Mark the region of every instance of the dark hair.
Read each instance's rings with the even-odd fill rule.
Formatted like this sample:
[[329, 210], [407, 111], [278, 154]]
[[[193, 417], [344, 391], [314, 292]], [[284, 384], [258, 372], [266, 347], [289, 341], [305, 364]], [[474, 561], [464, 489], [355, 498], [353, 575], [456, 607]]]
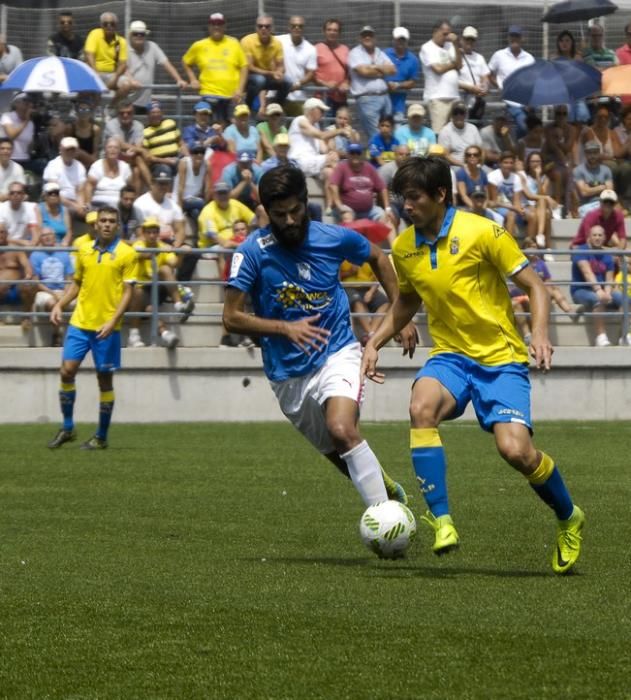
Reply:
[[307, 200], [307, 188], [305, 176], [302, 171], [293, 166], [278, 166], [267, 171], [261, 178], [259, 182], [259, 198], [264, 208], [268, 210], [271, 205], [274, 201], [296, 196], [306, 204]]
[[453, 201], [452, 182], [451, 172], [449, 164], [444, 158], [437, 156], [429, 156], [425, 157], [408, 157], [397, 170], [393, 180], [392, 187], [394, 193], [399, 196], [403, 196], [405, 191], [410, 188], [416, 188], [423, 191], [432, 198], [436, 199], [441, 189], [445, 189], [445, 205], [451, 205]]
[[560, 53], [559, 45], [562, 38], [567, 37], [571, 40], [570, 57], [573, 58], [575, 57], [577, 52], [576, 47], [576, 41], [574, 35], [568, 30], [562, 30], [557, 36], [556, 40], [556, 44], [557, 52]]
[[538, 150], [532, 150], [527, 156], [525, 162], [525, 170], [527, 174], [529, 172], [531, 160], [533, 156], [538, 156], [542, 161], [542, 166], [543, 164], [543, 158], [541, 152]]
[[443, 26], [446, 25], [450, 27], [451, 27], [451, 24], [449, 20], [445, 18], [439, 20], [433, 24], [431, 30], [432, 34]]
[[[621, 120], [624, 120], [631, 112], [631, 104], [626, 104], [628, 105], [625, 105], [621, 112], [620, 116]], [[7, 140], [5, 139], [0, 139], [1, 144], [3, 140]]]
[[625, 34], [629, 32], [629, 30], [631, 27], [631, 22], [628, 22], [625, 26], [624, 28]]
[[511, 150], [505, 150], [500, 153], [499, 162], [507, 158], [510, 158], [514, 160], [516, 159], [515, 153]]
[[394, 119], [392, 115], [388, 114], [380, 117], [378, 124], [380, 125], [384, 123], [388, 123], [394, 126]]
[[529, 114], [526, 118], [526, 127], [528, 131], [529, 131], [536, 127], [543, 126], [543, 122], [540, 118], [533, 114]]
[[132, 193], [137, 196], [137, 193], [136, 188], [132, 185], [126, 184], [128, 185], [123, 186], [120, 191], [120, 196], [124, 193]]
[[119, 212], [117, 208], [107, 205], [103, 205], [105, 206], [100, 206], [97, 210], [97, 219], [100, 217], [101, 213], [105, 213], [114, 214], [118, 222], [119, 218]]
[[326, 31], [327, 26], [334, 23], [338, 25], [338, 26], [341, 32], [342, 28], [342, 24], [340, 20], [336, 18], [329, 18], [324, 21], [322, 28], [324, 32], [325, 29]]
[[73, 17], [73, 15], [72, 11], [68, 10], [63, 10], [58, 13], [58, 17]]
[[0, 144], [7, 143], [11, 143], [9, 144], [13, 145], [13, 141], [9, 138], [5, 136], [1, 137], [0, 138]]

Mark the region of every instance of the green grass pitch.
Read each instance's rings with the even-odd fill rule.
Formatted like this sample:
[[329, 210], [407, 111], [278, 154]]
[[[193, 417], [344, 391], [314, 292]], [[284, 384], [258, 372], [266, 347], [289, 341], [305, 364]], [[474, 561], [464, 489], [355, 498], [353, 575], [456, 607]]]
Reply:
[[[441, 430], [448, 455], [452, 511], [461, 536], [461, 550], [441, 560], [430, 554], [431, 533], [423, 524], [406, 561], [378, 561], [360, 542], [357, 530], [363, 507], [353, 488], [287, 424], [120, 426], [112, 427], [110, 450], [82, 453], [74, 442], [51, 454], [44, 445], [56, 429], [49, 425], [0, 428], [0, 698], [135, 699], [189, 698], [358, 700], [631, 698], [631, 468], [631, 426], [621, 423], [554, 423], [538, 425], [536, 442], [557, 459], [573, 495], [587, 515], [583, 553], [576, 575], [560, 579], [552, 574], [550, 560], [555, 531], [553, 515], [495, 452], [491, 438], [472, 424], [452, 424]], [[417, 519], [423, 509], [409, 462], [406, 424], [364, 424], [363, 431], [391, 474], [407, 487]], [[90, 426], [80, 426], [80, 439], [91, 436]]]

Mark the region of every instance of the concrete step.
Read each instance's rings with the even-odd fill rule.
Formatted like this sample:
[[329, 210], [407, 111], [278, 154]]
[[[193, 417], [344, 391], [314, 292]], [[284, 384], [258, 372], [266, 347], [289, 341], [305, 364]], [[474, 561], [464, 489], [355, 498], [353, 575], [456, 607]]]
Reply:
[[0, 347], [27, 347], [34, 345], [33, 332], [24, 333], [19, 323], [16, 325], [0, 325]]
[[570, 240], [577, 234], [582, 219], [565, 218], [567, 219], [552, 220], [552, 235], [553, 247], [560, 248], [567, 248]]
[[[195, 280], [216, 280], [221, 278], [218, 264], [218, 260], [216, 256], [212, 258], [207, 258], [201, 257], [198, 261], [196, 265], [194, 277]], [[203, 255], [209, 255], [208, 253]]]

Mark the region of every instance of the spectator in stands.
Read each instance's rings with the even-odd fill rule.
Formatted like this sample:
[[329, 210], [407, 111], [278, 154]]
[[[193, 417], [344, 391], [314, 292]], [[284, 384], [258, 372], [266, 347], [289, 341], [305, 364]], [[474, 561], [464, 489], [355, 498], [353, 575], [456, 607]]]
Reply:
[[488, 181], [486, 172], [482, 169], [482, 150], [479, 145], [474, 145], [467, 147], [464, 153], [464, 165], [456, 172], [457, 188], [458, 198], [461, 204], [470, 209], [473, 209], [473, 203], [471, 197], [473, 190], [482, 187], [485, 195], [485, 199], [488, 198]]
[[[0, 217], [0, 303], [21, 304], [24, 312], [31, 312], [35, 293], [35, 285], [18, 285], [14, 283], [18, 280], [30, 280], [34, 277], [28, 254], [20, 251], [15, 252], [3, 251], [4, 247], [17, 245], [15, 240], [9, 240], [8, 227], [4, 220]], [[32, 325], [30, 318], [24, 317], [21, 323], [23, 331], [29, 331]], [[4, 203], [0, 205], [0, 209], [4, 208]]]
[[459, 72], [459, 85], [461, 98], [466, 104], [470, 118], [480, 121], [485, 113], [485, 98], [488, 93], [490, 81], [490, 70], [484, 56], [474, 50], [478, 37], [478, 30], [472, 26], [468, 26], [463, 29], [461, 41], [462, 45], [462, 65]]
[[108, 120], [103, 131], [103, 138], [105, 142], [113, 137], [118, 138], [121, 144], [121, 159], [125, 160], [132, 168], [134, 187], [138, 192], [142, 181], [149, 187], [151, 183], [150, 171], [143, 157], [144, 152], [142, 146], [144, 135], [144, 128], [141, 122], [134, 119], [134, 110], [132, 105], [128, 103], [122, 103], [118, 106], [117, 117]]
[[394, 160], [387, 163], [378, 169], [378, 173], [389, 191], [395, 174], [398, 168], [403, 161], [411, 155], [411, 150], [407, 144], [399, 144], [394, 151]]
[[278, 103], [271, 103], [267, 105], [265, 113], [266, 119], [260, 122], [256, 127], [260, 134], [260, 141], [263, 154], [263, 158], [274, 156], [274, 141], [276, 137], [281, 134], [287, 134], [287, 128], [283, 123], [284, 113], [283, 108]]
[[262, 161], [263, 151], [260, 132], [249, 122], [250, 116], [250, 109], [245, 103], [235, 106], [233, 123], [224, 130], [224, 137], [229, 151], [236, 154], [245, 151], [249, 153], [252, 159], [258, 162]]
[[234, 236], [234, 224], [238, 221], [244, 220], [251, 229], [254, 225], [256, 220], [255, 212], [230, 195], [230, 184], [220, 181], [215, 184], [212, 201], [207, 204], [201, 212], [198, 221], [200, 247], [207, 248], [216, 245], [223, 247], [232, 247], [228, 245]]
[[599, 207], [593, 209], [587, 213], [581, 221], [577, 234], [572, 240], [570, 246], [572, 248], [586, 244], [589, 233], [594, 226], [600, 226], [604, 232], [603, 246], [623, 249], [627, 246], [624, 214], [616, 205], [618, 201], [618, 196], [614, 190], [606, 189], [599, 194]]
[[517, 233], [516, 224], [516, 215], [523, 216], [524, 212], [521, 203], [521, 197], [522, 183], [515, 171], [515, 157], [512, 152], [508, 151], [501, 154], [499, 167], [488, 174], [490, 207], [496, 210], [500, 215], [504, 217], [505, 227], [514, 237]]
[[54, 181], [59, 185], [61, 192], [61, 202], [69, 211], [72, 216], [83, 220], [88, 209], [85, 191], [86, 187], [87, 175], [85, 167], [76, 158], [78, 147], [78, 142], [76, 138], [68, 136], [63, 138], [60, 143], [60, 155], [48, 163], [42, 176], [45, 182]]
[[[130, 185], [126, 185], [121, 189], [117, 206], [119, 212], [120, 228], [120, 235], [123, 240], [130, 240], [135, 238], [137, 228], [142, 220], [142, 215], [135, 206], [137, 195], [136, 189]], [[97, 212], [89, 212], [86, 218], [86, 222], [90, 213], [95, 214]]]
[[129, 84], [125, 86], [119, 85], [119, 80], [125, 73], [127, 69], [128, 49], [126, 39], [117, 32], [118, 20], [116, 14], [109, 12], [103, 12], [100, 17], [100, 27], [91, 30], [86, 39], [84, 50], [86, 62], [100, 75], [108, 89], [115, 92], [115, 99], [119, 99], [125, 96], [130, 88]]
[[414, 88], [420, 79], [421, 68], [419, 59], [409, 50], [408, 45], [410, 34], [407, 28], [399, 26], [394, 28], [392, 33], [393, 45], [385, 50], [386, 54], [396, 68], [396, 72], [389, 77], [387, 81], [391, 104], [391, 113], [396, 124], [404, 122], [406, 110], [406, 101], [408, 97], [408, 92]]
[[87, 169], [92, 165], [99, 156], [101, 145], [101, 127], [95, 122], [94, 115], [94, 107], [90, 101], [82, 100], [77, 103], [75, 111], [76, 115], [74, 122], [65, 135], [73, 136], [77, 139], [79, 146], [76, 157]]
[[329, 18], [323, 24], [324, 41], [316, 44], [317, 66], [314, 77], [314, 83], [327, 89], [323, 98], [335, 117], [339, 108], [347, 105], [350, 84], [348, 78], [349, 73], [348, 64], [349, 47], [339, 41], [342, 23], [337, 19]]
[[471, 146], [478, 146], [481, 150], [482, 146], [482, 142], [480, 134], [476, 126], [467, 121], [467, 109], [465, 103], [461, 101], [457, 101], [452, 104], [450, 121], [439, 132], [438, 143], [444, 146], [447, 152], [446, 158], [452, 166], [461, 167], [464, 165], [464, 152]]
[[542, 153], [545, 143], [545, 137], [543, 123], [535, 114], [529, 114], [526, 119], [526, 133], [517, 143], [517, 157], [524, 164], [529, 154], [533, 152]]
[[[556, 40], [557, 58], [568, 60], [582, 60], [581, 54], [577, 47], [577, 43], [573, 34], [568, 30], [562, 30], [557, 36]], [[574, 123], [587, 123], [590, 119], [590, 113], [585, 100], [578, 100], [567, 105], [569, 113], [569, 120]]]
[[26, 246], [38, 244], [41, 228], [41, 219], [38, 208], [34, 203], [26, 201], [27, 195], [25, 185], [16, 181], [10, 184], [8, 192], [9, 196], [7, 201], [0, 203], [0, 220], [6, 227], [11, 245], [22, 245]]
[[10, 183], [15, 182], [26, 184], [24, 170], [21, 165], [12, 160], [13, 146], [11, 139], [4, 137], [0, 137], [0, 202], [5, 202], [8, 198], [8, 191]]
[[541, 152], [546, 172], [551, 182], [551, 194], [560, 205], [566, 207], [567, 211], [575, 211], [576, 207], [571, 200], [576, 200], [576, 195], [567, 191], [569, 178], [574, 164], [574, 153], [576, 141], [578, 134], [578, 128], [568, 122], [568, 105], [558, 105], [554, 107], [553, 121], [545, 127], [545, 138], [543, 148]]
[[[522, 182], [522, 206], [526, 214], [527, 228], [527, 237], [533, 238], [539, 248], [551, 249], [551, 222], [553, 214], [558, 207], [558, 203], [549, 195], [550, 187], [550, 182], [544, 172], [541, 153], [537, 151], [531, 151], [525, 159], [524, 170], [517, 172]], [[544, 260], [548, 262], [552, 261], [551, 253], [544, 254]]]
[[498, 168], [501, 153], [508, 151], [516, 152], [516, 148], [511, 136], [507, 116], [503, 113], [497, 113], [494, 117], [492, 122], [480, 130], [480, 134], [482, 141], [482, 145], [484, 156], [484, 165], [492, 169]]
[[217, 125], [211, 125], [211, 119], [212, 111], [208, 102], [201, 100], [194, 105], [194, 123], [184, 127], [182, 134], [182, 138], [189, 152], [192, 147], [201, 143], [205, 148], [213, 149], [220, 148], [226, 148], [226, 144], [222, 131], [216, 128]]
[[624, 26], [625, 42], [621, 46], [616, 49], [615, 53], [620, 65], [626, 65], [631, 64], [631, 21]]
[[[189, 155], [182, 158], [178, 165], [178, 172], [174, 187], [178, 203], [187, 217], [189, 222], [192, 246], [198, 247], [199, 234], [197, 224], [199, 216], [207, 201], [208, 171], [207, 165], [204, 159], [205, 147], [199, 143], [193, 145], [189, 150]], [[192, 278], [198, 258], [195, 254], [188, 254], [181, 259], [179, 269], [179, 279], [188, 280]]]
[[253, 110], [257, 96], [259, 100], [259, 113], [262, 117], [265, 113], [266, 101], [266, 91], [271, 90], [276, 90], [276, 100], [279, 104], [283, 105], [292, 86], [292, 81], [286, 76], [282, 43], [273, 34], [273, 17], [265, 15], [257, 17], [256, 24], [256, 32], [247, 35], [241, 39], [241, 44], [248, 63], [247, 96], [247, 105]]
[[231, 187], [230, 197], [236, 199], [254, 211], [259, 204], [258, 189], [258, 183], [263, 173], [261, 166], [254, 162], [251, 155], [248, 151], [242, 151], [238, 156], [236, 162], [230, 164], [225, 167], [221, 176], [221, 180], [227, 183]]
[[[39, 209], [42, 226], [42, 230], [46, 229], [53, 232], [57, 243], [62, 246], [67, 246], [71, 245], [73, 238], [72, 219], [68, 211], [61, 202], [60, 193], [60, 185], [56, 182], [48, 182], [43, 187], [43, 198], [39, 205]], [[47, 244], [42, 242], [42, 246]]]
[[25, 169], [29, 169], [30, 161], [30, 148], [34, 138], [34, 124], [32, 120], [33, 104], [30, 97], [25, 93], [18, 93], [12, 100], [13, 110], [3, 114], [0, 120], [0, 124], [4, 129], [6, 135], [13, 143], [13, 160], [19, 164]]
[[325, 131], [333, 131], [338, 130], [333, 140], [328, 142], [328, 150], [334, 150], [341, 159], [346, 158], [349, 143], [360, 143], [360, 134], [352, 126], [349, 108], [345, 106], [339, 106], [335, 114], [335, 123], [326, 127]]
[[79, 34], [75, 32], [74, 25], [74, 20], [72, 12], [68, 10], [64, 10], [59, 13], [58, 18], [58, 32], [49, 36], [47, 46], [47, 54], [55, 56], [83, 60], [84, 38]]
[[162, 110], [161, 103], [153, 100], [147, 107], [147, 124], [143, 132], [143, 141], [144, 157], [148, 164], [152, 165], [161, 164], [168, 166], [174, 174], [180, 154], [180, 149], [182, 144], [181, 135], [176, 123], [173, 119], [164, 117]]
[[[343, 206], [350, 207], [358, 219], [365, 218], [373, 220], [380, 220], [384, 218], [385, 210], [390, 210], [389, 194], [386, 186], [374, 167], [364, 159], [364, 150], [360, 144], [349, 145], [348, 160], [340, 162], [333, 171], [330, 178], [330, 184], [333, 206], [335, 207], [336, 217], [339, 218], [340, 210]], [[383, 208], [375, 203], [376, 196], [380, 198]]]
[[[171, 169], [166, 164], [158, 164], [153, 167], [151, 172], [152, 178], [150, 190], [136, 199], [135, 206], [140, 215], [140, 227], [146, 219], [157, 219], [160, 224], [160, 239], [178, 248], [183, 246], [185, 238], [184, 214], [178, 203], [169, 195], [173, 182]], [[140, 230], [136, 230], [137, 235], [140, 235]]]
[[[224, 124], [229, 122], [233, 107], [241, 102], [245, 93], [248, 71], [248, 64], [240, 43], [235, 37], [225, 35], [226, 21], [223, 13], [215, 12], [208, 17], [208, 37], [193, 43], [182, 58], [182, 63], [191, 87], [199, 91], [200, 95], [212, 103], [215, 118]], [[198, 78], [194, 73], [193, 68], [198, 70]]]
[[132, 172], [130, 167], [121, 157], [121, 143], [117, 138], [113, 137], [106, 142], [104, 158], [95, 161], [88, 172], [86, 190], [86, 200], [92, 208], [97, 209], [104, 205], [117, 207], [120, 197], [120, 193], [123, 187], [132, 184]]
[[373, 136], [368, 143], [368, 151], [370, 155], [372, 164], [377, 168], [394, 159], [394, 148], [400, 144], [393, 134], [394, 128], [394, 118], [390, 115], [386, 115], [379, 118], [379, 128], [378, 133]]
[[[522, 48], [523, 29], [517, 25], [511, 25], [508, 29], [508, 46], [495, 52], [489, 61], [490, 81], [501, 90], [506, 79], [517, 70], [535, 62], [534, 57]], [[507, 109], [515, 124], [517, 138], [524, 136], [526, 132], [526, 120], [527, 112], [523, 106], [510, 101], [505, 101]]]
[[500, 214], [489, 207], [488, 192], [488, 186], [484, 186], [477, 184], [471, 191], [467, 197], [470, 204], [468, 208], [471, 212], [495, 222], [499, 225], [504, 227], [504, 217]]
[[9, 74], [17, 67], [23, 63], [23, 58], [21, 50], [16, 46], [8, 44], [5, 35], [0, 34], [0, 84], [4, 83]]
[[600, 163], [601, 153], [601, 144], [595, 140], [590, 140], [584, 146], [585, 162], [580, 164], [573, 169], [573, 177], [579, 201], [578, 213], [582, 218], [590, 211], [597, 208], [600, 203], [599, 196], [605, 190], [613, 190], [613, 176], [609, 167]]
[[261, 168], [264, 174], [268, 170], [281, 165], [290, 165], [299, 169], [299, 163], [293, 159], [289, 158], [290, 141], [288, 133], [278, 133], [274, 139], [273, 144], [273, 155], [265, 160], [261, 164]]
[[448, 122], [452, 105], [455, 101], [459, 100], [459, 72], [462, 66], [462, 50], [458, 42], [457, 36], [453, 33], [450, 23], [446, 20], [441, 20], [432, 26], [432, 38], [421, 47], [420, 56], [425, 80], [424, 99], [429, 105], [430, 118], [433, 131], [438, 134], [444, 125]]
[[614, 130], [618, 140], [618, 145], [614, 152], [616, 160], [616, 168], [613, 173], [614, 177], [615, 189], [619, 193], [621, 202], [625, 209], [631, 210], [631, 105], [626, 105], [623, 109], [621, 115], [620, 123]]
[[305, 17], [295, 15], [290, 17], [288, 24], [289, 33], [281, 35], [278, 38], [283, 48], [284, 62], [286, 78], [291, 82], [291, 90], [287, 96], [285, 103], [286, 113], [290, 116], [302, 116], [304, 102], [307, 97], [302, 87], [313, 82], [315, 71], [317, 67], [317, 56], [315, 46], [304, 38]]
[[[62, 296], [67, 282], [71, 280], [74, 268], [70, 254], [64, 250], [35, 251], [29, 256], [33, 272], [33, 278], [39, 280], [39, 284], [35, 288], [33, 311], [38, 312], [50, 312], [55, 304]], [[51, 228], [44, 225], [41, 232], [40, 245], [49, 248], [55, 247], [58, 243], [56, 232]], [[61, 336], [59, 327], [53, 326], [51, 345], [57, 347], [61, 345]], [[66, 242], [61, 245], [68, 245]]]
[[391, 106], [388, 90], [387, 79], [398, 71], [390, 59], [381, 49], [376, 46], [375, 31], [370, 25], [365, 25], [360, 31], [359, 35], [360, 43], [349, 52], [348, 62], [351, 84], [351, 93], [355, 97], [357, 114], [367, 141], [377, 132], [379, 118], [391, 113]]
[[[571, 293], [573, 301], [586, 310], [600, 315], [608, 310], [618, 310], [622, 303], [622, 293], [614, 290], [614, 258], [611, 254], [595, 255], [591, 251], [603, 249], [605, 234], [601, 226], [596, 225], [591, 228], [586, 243], [576, 248], [583, 252], [572, 257], [572, 280]], [[596, 314], [593, 318], [595, 337], [595, 346], [600, 347], [609, 347], [611, 343], [606, 332], [605, 317]], [[631, 344], [631, 334], [628, 334], [623, 344]]]
[[[155, 218], [146, 218], [141, 227], [141, 232], [137, 241], [133, 245], [138, 254], [137, 279], [129, 311], [140, 312], [152, 311], [151, 292], [153, 276], [152, 263], [152, 254], [143, 252], [146, 248], [158, 248], [163, 251], [155, 256], [158, 280], [166, 284], [158, 284], [158, 303], [161, 304], [170, 299], [174, 304], [175, 311], [184, 315], [182, 320], [186, 320], [196, 306], [192, 297], [186, 302], [182, 300], [176, 279], [175, 271], [179, 263], [179, 257], [171, 246], [160, 240], [160, 222]], [[179, 339], [177, 335], [167, 327], [162, 319], [158, 317], [158, 331], [161, 342], [164, 346], [171, 349], [177, 346]], [[127, 346], [134, 348], [145, 347], [139, 332], [141, 317], [130, 318], [130, 329]]]
[[166, 71], [180, 90], [188, 87], [188, 83], [183, 79], [157, 43], [146, 39], [149, 32], [145, 22], [136, 19], [129, 24], [129, 47], [127, 65], [127, 71], [122, 79], [128, 82], [133, 91], [127, 98], [133, 102], [137, 114], [145, 114], [147, 104], [151, 101], [152, 93], [151, 85], [155, 84], [156, 67], [160, 66]]
[[589, 38], [590, 42], [588, 47], [583, 49], [582, 56], [584, 62], [596, 68], [602, 72], [608, 68], [619, 64], [618, 59], [614, 51], [604, 46], [604, 28], [599, 24], [593, 24], [589, 29]]
[[25, 169], [39, 176], [41, 176], [48, 163], [58, 157], [61, 151], [60, 147], [61, 141], [67, 134], [67, 126], [64, 120], [55, 112], [43, 116], [40, 127], [36, 132], [30, 150], [31, 160], [23, 163]]
[[424, 119], [426, 112], [424, 106], [419, 103], [412, 103], [407, 110], [407, 116], [408, 122], [397, 127], [394, 134], [395, 137], [400, 144], [406, 144], [410, 150], [411, 154], [417, 156], [423, 156], [427, 154], [430, 146], [436, 143], [436, 136], [430, 128], [424, 125]]

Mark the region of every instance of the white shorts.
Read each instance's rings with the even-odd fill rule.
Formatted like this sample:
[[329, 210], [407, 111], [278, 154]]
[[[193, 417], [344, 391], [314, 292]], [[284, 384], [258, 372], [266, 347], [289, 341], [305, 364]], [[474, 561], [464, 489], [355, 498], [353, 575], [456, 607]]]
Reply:
[[359, 343], [353, 343], [332, 354], [320, 369], [308, 375], [288, 379], [281, 382], [271, 382], [272, 388], [278, 400], [281, 410], [299, 432], [322, 454], [336, 452], [326, 426], [324, 407], [325, 402], [331, 397], [345, 397], [354, 400], [360, 407], [363, 397], [363, 383], [360, 379], [361, 347]]
[[46, 310], [46, 306], [49, 302], [53, 304], [56, 302], [56, 298], [51, 293], [43, 291], [38, 291], [35, 296], [33, 308], [36, 311], [42, 311]]
[[321, 177], [322, 170], [325, 166], [327, 156], [324, 154], [315, 155], [301, 155], [296, 158], [300, 169], [306, 176], [317, 177]]

